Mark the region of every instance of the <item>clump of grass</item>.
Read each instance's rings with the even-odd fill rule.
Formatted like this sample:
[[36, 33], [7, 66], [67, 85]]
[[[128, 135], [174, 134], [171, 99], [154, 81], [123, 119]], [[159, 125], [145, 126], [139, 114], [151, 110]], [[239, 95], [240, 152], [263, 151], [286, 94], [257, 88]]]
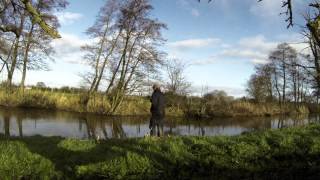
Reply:
[[149, 159], [146, 157], [137, 153], [132, 152], [128, 151], [130, 152], [126, 152], [124, 156], [116, 157], [109, 161], [101, 162], [92, 164], [76, 166], [76, 176], [79, 178], [94, 178], [119, 179], [146, 179], [146, 177], [150, 177], [150, 172], [152, 172], [152, 165]]

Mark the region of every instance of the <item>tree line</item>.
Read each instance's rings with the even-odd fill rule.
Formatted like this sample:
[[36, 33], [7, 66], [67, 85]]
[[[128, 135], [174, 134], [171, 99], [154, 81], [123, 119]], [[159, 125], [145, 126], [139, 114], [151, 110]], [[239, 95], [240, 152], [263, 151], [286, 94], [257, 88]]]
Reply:
[[250, 78], [248, 82], [247, 90], [250, 96], [257, 102], [263, 102], [278, 101], [279, 104], [283, 104], [287, 102], [294, 102], [295, 104], [304, 103], [319, 103], [320, 91], [320, 65], [319, 59], [320, 45], [319, 36], [320, 31], [319, 27], [320, 7], [319, 1], [314, 1], [314, 3], [309, 4], [310, 10], [309, 8], [304, 16], [306, 22], [304, 27], [302, 27], [301, 34], [303, 35], [305, 42], [302, 42], [307, 45], [303, 52], [299, 52], [287, 43], [280, 43], [275, 49], [269, 53], [268, 62], [262, 65], [257, 65], [255, 68], [255, 73]]
[[[126, 95], [144, 91], [149, 83], [158, 79], [162, 69], [166, 69], [167, 77], [166, 89], [173, 94], [186, 95], [190, 90], [190, 84], [186, 79], [184, 74], [185, 64], [178, 60], [166, 60], [165, 53], [158, 49], [165, 41], [161, 34], [162, 30], [167, 28], [165, 24], [149, 15], [153, 8], [148, 0], [108, 0], [101, 8], [93, 25], [87, 29], [86, 34], [95, 42], [84, 45], [81, 49], [85, 54], [84, 59], [90, 70], [81, 74], [84, 81], [88, 86], [84, 103], [97, 93], [102, 94], [110, 101], [111, 108], [109, 114], [115, 112], [122, 102]], [[7, 77], [5, 84], [9, 90], [13, 85], [13, 78], [17, 70], [22, 71], [19, 88], [23, 91], [28, 70], [48, 69], [48, 62], [52, 59], [53, 51], [51, 45], [52, 39], [61, 37], [58, 32], [59, 23], [55, 12], [63, 10], [69, 3], [65, 0], [2, 0], [0, 4], [0, 74], [5, 73]], [[268, 64], [256, 66], [256, 72], [250, 79], [248, 83], [248, 93], [258, 102], [277, 101], [281, 104], [291, 101], [297, 103], [312, 101], [318, 102], [320, 91], [320, 76], [319, 53], [320, 44], [319, 29], [320, 6], [318, 1], [313, 1], [307, 10], [306, 21], [303, 33], [310, 49], [309, 55], [299, 53], [287, 44], [281, 44], [270, 54]], [[293, 25], [293, 16], [292, 12], [293, 6], [291, 1], [283, 1], [283, 5], [287, 10], [289, 27]]]

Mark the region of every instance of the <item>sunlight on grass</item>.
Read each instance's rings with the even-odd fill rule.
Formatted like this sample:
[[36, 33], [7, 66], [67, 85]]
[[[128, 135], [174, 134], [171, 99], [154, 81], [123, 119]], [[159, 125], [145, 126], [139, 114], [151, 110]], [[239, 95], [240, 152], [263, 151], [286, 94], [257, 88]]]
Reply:
[[66, 150], [77, 152], [87, 152], [91, 150], [96, 147], [96, 145], [95, 141], [91, 140], [84, 140], [68, 139], [64, 139], [58, 144], [58, 148], [59, 147]]

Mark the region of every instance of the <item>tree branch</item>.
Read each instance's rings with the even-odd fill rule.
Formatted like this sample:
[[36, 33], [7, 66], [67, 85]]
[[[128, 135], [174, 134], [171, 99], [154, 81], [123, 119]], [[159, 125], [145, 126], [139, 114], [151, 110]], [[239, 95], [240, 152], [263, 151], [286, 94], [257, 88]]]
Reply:
[[18, 28], [14, 25], [0, 25], [0, 30], [3, 32], [11, 32], [15, 34], [17, 36], [19, 36], [19, 32]]
[[61, 38], [61, 37], [57, 31], [53, 28], [48, 25], [43, 19], [40, 14], [32, 5], [29, 0], [21, 0], [22, 2], [25, 6], [26, 11], [30, 13], [33, 22], [39, 24], [40, 27], [49, 35], [53, 38]]

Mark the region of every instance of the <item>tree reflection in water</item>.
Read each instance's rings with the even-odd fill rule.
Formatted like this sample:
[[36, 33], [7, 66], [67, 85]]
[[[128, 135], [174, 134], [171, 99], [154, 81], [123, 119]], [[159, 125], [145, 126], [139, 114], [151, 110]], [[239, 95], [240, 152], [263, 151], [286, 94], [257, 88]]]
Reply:
[[[82, 129], [82, 121], [85, 124], [87, 133], [87, 137], [91, 139], [97, 139], [99, 135], [99, 138], [103, 138], [105, 139], [109, 138], [108, 136], [108, 132], [107, 128], [109, 127], [111, 132], [111, 138], [126, 138], [127, 136], [122, 126], [122, 122], [121, 120], [116, 118], [112, 118], [111, 120], [106, 120], [97, 118], [93, 118], [90, 116], [88, 116], [79, 121], [79, 131], [83, 130]], [[102, 136], [100, 136], [100, 133], [102, 133]]]
[[111, 128], [112, 129], [111, 133], [112, 131], [112, 138], [125, 138], [126, 136], [126, 134], [122, 126], [122, 122], [118, 119], [112, 119], [111, 123], [112, 122]]
[[108, 134], [106, 128], [105, 121], [101, 120], [99, 121], [100, 123], [99, 122], [100, 126], [100, 127], [105, 139], [109, 138], [108, 137]]

